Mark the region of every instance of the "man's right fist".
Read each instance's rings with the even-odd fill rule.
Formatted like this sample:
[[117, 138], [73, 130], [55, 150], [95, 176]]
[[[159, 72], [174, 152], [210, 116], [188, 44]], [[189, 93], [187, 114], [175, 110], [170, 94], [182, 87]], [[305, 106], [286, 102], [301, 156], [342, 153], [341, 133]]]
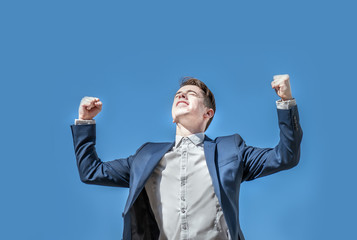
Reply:
[[77, 117], [81, 120], [90, 120], [92, 119], [101, 111], [102, 107], [102, 102], [98, 99], [100, 98], [90, 97], [86, 97], [83, 97], [80, 103], [79, 110], [79, 117]]

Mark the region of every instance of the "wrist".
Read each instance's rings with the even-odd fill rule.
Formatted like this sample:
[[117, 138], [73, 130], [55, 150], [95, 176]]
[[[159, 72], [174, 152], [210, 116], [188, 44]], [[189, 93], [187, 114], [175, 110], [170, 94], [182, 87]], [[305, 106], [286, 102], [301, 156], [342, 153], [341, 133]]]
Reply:
[[276, 105], [278, 109], [289, 109], [296, 105], [296, 101], [293, 97], [293, 99], [284, 101], [281, 99], [276, 101]]
[[94, 119], [87, 120], [83, 119], [75, 119], [75, 125], [83, 125], [94, 124], [96, 123]]
[[78, 120], [93, 120], [93, 118], [81, 116], [78, 116]]
[[288, 98], [281, 98], [282, 101], [287, 101], [295, 99], [292, 97], [286, 97]]

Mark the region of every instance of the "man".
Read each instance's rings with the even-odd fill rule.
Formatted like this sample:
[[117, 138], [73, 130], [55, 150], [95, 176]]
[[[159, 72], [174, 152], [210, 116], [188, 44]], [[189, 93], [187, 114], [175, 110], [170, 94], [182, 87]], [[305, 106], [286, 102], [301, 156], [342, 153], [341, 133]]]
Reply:
[[251, 180], [293, 167], [298, 163], [300, 156], [300, 144], [302, 135], [296, 103], [291, 94], [289, 75], [275, 75], [271, 85], [281, 99], [277, 103], [280, 132], [280, 140], [276, 148], [259, 148], [248, 146], [238, 134], [210, 139], [204, 133], [212, 120], [216, 109], [214, 95], [203, 82], [194, 78], [186, 78], [175, 95], [172, 107], [173, 122], [176, 123], [176, 138], [174, 143], [145, 143], [130, 157], [103, 163], [98, 157], [95, 150], [95, 122], [93, 118], [102, 110], [102, 103], [98, 98], [86, 97], [82, 99], [79, 109], [79, 117], [71, 127], [80, 178], [85, 183], [130, 188], [128, 199], [123, 213], [124, 221], [123, 239], [223, 239], [244, 239], [239, 223], [239, 191], [241, 182]]

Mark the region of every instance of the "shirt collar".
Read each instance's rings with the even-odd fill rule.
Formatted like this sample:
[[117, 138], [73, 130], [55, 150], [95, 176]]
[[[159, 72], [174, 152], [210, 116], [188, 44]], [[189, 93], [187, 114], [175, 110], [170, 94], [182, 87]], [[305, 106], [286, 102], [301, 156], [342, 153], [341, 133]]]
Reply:
[[[199, 144], [203, 142], [205, 137], [205, 135], [202, 131], [202, 133], [198, 133], [190, 135], [186, 137], [188, 139], [197, 146]], [[182, 143], [182, 139], [185, 137], [178, 135], [176, 135], [175, 143], [175, 147], [177, 147]]]

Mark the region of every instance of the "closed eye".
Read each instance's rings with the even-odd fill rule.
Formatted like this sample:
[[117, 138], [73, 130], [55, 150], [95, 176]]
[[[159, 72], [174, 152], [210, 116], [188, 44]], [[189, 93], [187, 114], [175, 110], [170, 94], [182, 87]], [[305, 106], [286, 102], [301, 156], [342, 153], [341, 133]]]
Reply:
[[[185, 94], [189, 96], [198, 96], [197, 92], [196, 92], [192, 90], [188, 90]], [[183, 92], [180, 91], [175, 94], [175, 98], [176, 98], [182, 94]]]

